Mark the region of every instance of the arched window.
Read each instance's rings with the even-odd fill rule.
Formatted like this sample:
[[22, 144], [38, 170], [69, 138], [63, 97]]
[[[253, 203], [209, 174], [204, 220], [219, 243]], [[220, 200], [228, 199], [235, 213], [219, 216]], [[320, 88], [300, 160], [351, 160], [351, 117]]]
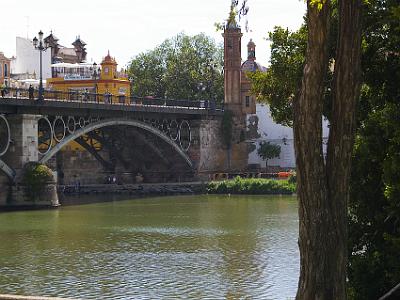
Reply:
[[4, 64], [4, 77], [8, 77], [8, 65], [6, 64]]

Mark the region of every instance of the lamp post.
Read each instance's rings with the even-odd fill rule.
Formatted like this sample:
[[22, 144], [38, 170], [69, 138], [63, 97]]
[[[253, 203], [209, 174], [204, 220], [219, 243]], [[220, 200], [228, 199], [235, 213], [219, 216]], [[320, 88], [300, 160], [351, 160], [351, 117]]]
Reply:
[[46, 51], [49, 47], [49, 44], [47, 40], [43, 40], [43, 32], [40, 30], [38, 34], [39, 38], [39, 39], [35, 36], [33, 39], [33, 45], [37, 51], [38, 49], [40, 54], [39, 56], [40, 58], [40, 72], [39, 89], [39, 93], [38, 100], [44, 100], [43, 89], [42, 67], [42, 52]]
[[129, 84], [129, 90], [130, 88], [129, 93], [130, 103], [134, 102], [133, 101], [133, 93], [134, 81], [134, 77], [131, 75], [128, 76]]
[[95, 85], [94, 84], [95, 92], [95, 100], [97, 103], [98, 98], [97, 97], [97, 81], [100, 77], [101, 71], [100, 67], [97, 67], [97, 63], [95, 62], [93, 63], [92, 72], [92, 78], [94, 79]]

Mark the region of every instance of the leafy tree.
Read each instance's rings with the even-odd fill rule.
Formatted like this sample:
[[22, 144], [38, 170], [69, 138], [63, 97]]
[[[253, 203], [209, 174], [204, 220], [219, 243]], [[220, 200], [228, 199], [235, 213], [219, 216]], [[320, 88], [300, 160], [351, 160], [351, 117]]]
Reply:
[[400, 251], [400, 110], [400, 87], [398, 83], [400, 79], [400, 57], [398, 47], [400, 40], [400, 2], [392, 0], [381, 1], [375, 0], [370, 2], [369, 9], [364, 15], [363, 66], [363, 86], [359, 104], [358, 123], [358, 131], [354, 153], [354, 164], [351, 188], [350, 207], [350, 255], [349, 274], [350, 294], [353, 299], [377, 299], [400, 282], [400, 262], [398, 258]]
[[252, 93], [256, 95], [259, 102], [269, 103], [272, 117], [276, 123], [292, 127], [293, 123], [293, 99], [297, 96], [300, 87], [307, 43], [307, 30], [305, 24], [297, 31], [293, 32], [278, 26], [275, 27], [273, 32], [269, 32], [269, 38], [272, 42], [271, 47], [271, 59], [269, 69], [265, 72], [258, 71], [246, 74], [252, 83]]
[[130, 76], [133, 77], [133, 93], [140, 96], [150, 96], [162, 98], [198, 100], [214, 99], [218, 101], [222, 101], [224, 92], [223, 85], [224, 80], [222, 72], [223, 64], [223, 50], [221, 46], [217, 46], [213, 40], [203, 34], [191, 36], [182, 33], [174, 37], [165, 41], [159, 46], [154, 49], [138, 55], [132, 60], [128, 71]]
[[281, 148], [280, 146], [275, 144], [271, 144], [271, 143], [266, 141], [261, 141], [263, 142], [260, 142], [258, 150], [257, 148], [257, 153], [266, 163], [266, 169], [268, 166], [268, 159], [271, 159], [279, 156], [281, 152]]

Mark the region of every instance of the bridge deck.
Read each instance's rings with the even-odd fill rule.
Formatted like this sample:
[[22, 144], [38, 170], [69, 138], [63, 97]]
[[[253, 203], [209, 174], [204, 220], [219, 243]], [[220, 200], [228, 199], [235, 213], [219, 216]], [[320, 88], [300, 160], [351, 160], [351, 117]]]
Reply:
[[103, 98], [103, 101], [99, 101], [100, 96], [105, 97], [101, 95], [94, 94], [89, 97], [73, 97], [69, 94], [48, 94], [44, 100], [29, 99], [26, 90], [12, 90], [4, 97], [0, 98], [0, 113], [8, 113], [49, 114], [62, 114], [85, 115], [91, 114], [104, 115], [117, 115], [135, 113], [152, 113], [190, 115], [221, 115], [223, 111], [222, 106], [210, 105], [208, 101], [173, 100], [167, 99], [142, 98], [134, 97], [124, 98], [123, 102], [119, 101], [115, 101], [115, 97], [109, 101]]
[[48, 99], [41, 101], [25, 99], [5, 98], [0, 98], [0, 113], [14, 113], [45, 114], [62, 114], [85, 115], [95, 113], [101, 115], [115, 115], [115, 113], [153, 113], [172, 114], [195, 115], [222, 115], [222, 110], [214, 110], [198, 107], [166, 106], [168, 105], [126, 104], [115, 103], [113, 104], [95, 103], [75, 101], [65, 101], [52, 99]]

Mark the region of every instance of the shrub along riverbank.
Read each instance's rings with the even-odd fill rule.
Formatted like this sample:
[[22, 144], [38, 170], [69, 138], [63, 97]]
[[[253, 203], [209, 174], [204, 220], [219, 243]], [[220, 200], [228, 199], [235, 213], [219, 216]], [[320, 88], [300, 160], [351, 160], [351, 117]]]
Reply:
[[266, 179], [258, 178], [243, 178], [237, 177], [232, 180], [217, 181], [213, 181], [208, 183], [206, 188], [208, 193], [213, 194], [291, 194], [295, 193], [296, 189], [295, 179], [283, 180]]

